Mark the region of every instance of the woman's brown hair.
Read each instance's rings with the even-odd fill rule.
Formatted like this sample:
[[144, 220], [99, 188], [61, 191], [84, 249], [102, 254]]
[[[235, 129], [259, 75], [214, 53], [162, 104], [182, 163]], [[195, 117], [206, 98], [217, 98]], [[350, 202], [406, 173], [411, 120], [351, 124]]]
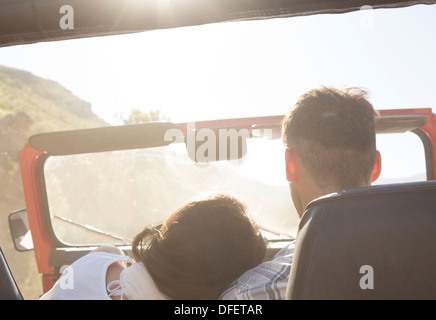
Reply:
[[162, 225], [156, 228], [150, 227], [146, 228], [134, 238], [132, 245], [133, 258], [137, 261], [143, 262], [159, 290], [171, 299], [186, 300], [217, 299], [224, 290], [245, 271], [257, 265], [263, 261], [266, 251], [266, 244], [256, 224], [248, 217], [245, 206], [233, 197], [221, 194], [202, 200], [189, 202], [175, 211]]

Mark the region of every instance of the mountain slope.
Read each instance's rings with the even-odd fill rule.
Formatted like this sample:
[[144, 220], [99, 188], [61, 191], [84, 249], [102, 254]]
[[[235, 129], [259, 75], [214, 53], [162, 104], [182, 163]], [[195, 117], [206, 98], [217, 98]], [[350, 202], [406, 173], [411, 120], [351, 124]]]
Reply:
[[95, 127], [108, 125], [104, 121], [96, 116], [91, 110], [91, 105], [77, 97], [56, 82], [40, 78], [28, 72], [8, 67], [0, 66], [0, 119], [7, 115], [23, 111], [29, 114], [34, 123], [34, 127], [32, 131], [47, 131], [62, 130]]
[[20, 253], [15, 250], [12, 243], [8, 225], [8, 214], [17, 209], [25, 207], [18, 157], [19, 151], [24, 145], [30, 135], [41, 132], [108, 126], [108, 124], [94, 114], [89, 103], [75, 96], [69, 91], [54, 81], [43, 79], [28, 72], [12, 68], [0, 66], [0, 219], [0, 243], [20, 288], [25, 299], [37, 299], [42, 290], [40, 276], [37, 271], [33, 252]]

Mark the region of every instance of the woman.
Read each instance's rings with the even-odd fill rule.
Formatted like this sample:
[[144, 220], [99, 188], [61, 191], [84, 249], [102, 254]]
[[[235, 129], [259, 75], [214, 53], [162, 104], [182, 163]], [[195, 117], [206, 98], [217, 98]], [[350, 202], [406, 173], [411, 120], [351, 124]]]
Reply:
[[[74, 262], [61, 277], [50, 291], [43, 295], [40, 299], [150, 299], [154, 300], [167, 299], [188, 300], [217, 299], [225, 288], [247, 270], [262, 262], [266, 252], [266, 243], [258, 228], [247, 216], [246, 207], [235, 198], [225, 195], [217, 195], [213, 197], [187, 203], [178, 209], [159, 227], [148, 227], [135, 236], [132, 245], [132, 261], [117, 248], [112, 246], [103, 246]], [[130, 266], [126, 267], [128, 262], [133, 262]]]

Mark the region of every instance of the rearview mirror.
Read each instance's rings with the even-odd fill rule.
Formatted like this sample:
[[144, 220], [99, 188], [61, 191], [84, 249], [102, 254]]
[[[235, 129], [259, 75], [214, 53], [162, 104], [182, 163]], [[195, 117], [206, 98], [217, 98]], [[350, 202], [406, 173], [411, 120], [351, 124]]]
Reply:
[[28, 220], [27, 213], [26, 209], [20, 209], [9, 214], [9, 226], [11, 234], [15, 249], [20, 252], [34, 250], [33, 242], [29, 225]]

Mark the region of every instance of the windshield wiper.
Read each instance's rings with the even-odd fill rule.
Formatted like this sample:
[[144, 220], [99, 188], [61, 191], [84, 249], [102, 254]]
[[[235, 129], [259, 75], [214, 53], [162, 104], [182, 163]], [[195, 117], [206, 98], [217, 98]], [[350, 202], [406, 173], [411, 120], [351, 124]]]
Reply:
[[124, 242], [122, 243], [131, 243], [133, 239], [123, 237], [107, 231], [103, 230], [100, 229], [90, 225], [78, 223], [68, 218], [63, 217], [55, 215], [51, 215], [57, 219], [65, 222], [83, 229], [111, 239], [120, 240]]

